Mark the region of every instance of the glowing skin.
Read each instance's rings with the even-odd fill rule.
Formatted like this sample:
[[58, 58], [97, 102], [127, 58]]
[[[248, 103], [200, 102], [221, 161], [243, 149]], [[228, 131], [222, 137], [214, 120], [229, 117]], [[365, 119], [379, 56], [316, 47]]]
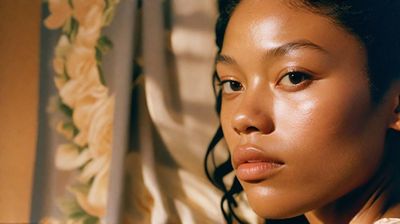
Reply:
[[[242, 1], [234, 11], [227, 28], [221, 53], [217, 60], [217, 70], [223, 90], [221, 122], [225, 137], [232, 155], [233, 166], [253, 209], [261, 216], [267, 218], [285, 218], [305, 213], [310, 221], [317, 220], [326, 223], [345, 223], [350, 221], [365, 204], [370, 194], [378, 188], [384, 179], [373, 177], [381, 166], [384, 153], [384, 140], [387, 129], [394, 123], [393, 112], [394, 100], [385, 100], [378, 106], [371, 101], [366, 64], [366, 53], [361, 43], [353, 36], [327, 18], [303, 9], [290, 7], [285, 1], [271, 0]], [[376, 211], [363, 220], [371, 221], [381, 215]]]

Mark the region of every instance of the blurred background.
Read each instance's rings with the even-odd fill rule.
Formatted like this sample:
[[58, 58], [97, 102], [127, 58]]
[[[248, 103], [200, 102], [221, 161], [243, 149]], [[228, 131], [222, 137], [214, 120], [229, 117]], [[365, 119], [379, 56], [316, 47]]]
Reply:
[[[86, 208], [86, 198], [78, 202], [79, 212], [89, 211], [89, 215], [76, 218], [74, 223], [98, 223], [223, 223], [219, 208], [220, 193], [208, 181], [204, 173], [203, 158], [208, 144], [218, 124], [214, 109], [214, 98], [211, 85], [215, 50], [213, 30], [217, 12], [215, 1], [179, 0], [89, 0], [49, 0], [55, 7], [61, 4], [82, 3], [86, 11], [91, 12], [93, 4], [105, 6], [103, 18], [113, 15], [111, 24], [100, 31], [113, 45], [112, 49], [100, 59], [96, 57], [103, 70], [110, 97], [115, 96], [112, 154], [106, 188], [108, 201], [105, 206], [106, 214]], [[60, 116], [49, 113], [48, 108], [52, 98], [60, 87], [52, 81], [56, 73], [53, 62], [62, 33], [70, 26], [70, 35], [76, 35], [70, 22], [79, 22], [79, 18], [74, 13], [63, 27], [51, 28], [44, 26], [44, 20], [61, 12], [55, 9], [51, 12], [47, 4], [39, 0], [0, 0], [0, 219], [0, 223], [35, 223], [41, 221], [45, 223], [65, 223], [72, 217], [62, 213], [57, 198], [71, 193], [69, 186], [74, 183], [85, 165], [72, 172], [56, 169], [55, 158], [58, 152], [57, 146], [67, 141], [57, 134], [53, 120]], [[97, 24], [91, 20], [83, 19], [87, 26], [87, 32]], [[107, 11], [114, 3], [115, 13]], [[94, 182], [90, 178], [89, 185]]]

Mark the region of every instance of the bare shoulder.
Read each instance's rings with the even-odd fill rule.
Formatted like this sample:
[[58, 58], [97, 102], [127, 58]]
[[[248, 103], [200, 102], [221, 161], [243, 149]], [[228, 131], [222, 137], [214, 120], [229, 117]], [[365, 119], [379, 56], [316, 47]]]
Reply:
[[400, 204], [398, 204], [393, 206], [382, 216], [386, 218], [383, 218], [378, 220], [373, 224], [400, 224]]
[[400, 224], [400, 218], [383, 218], [379, 220], [375, 222], [373, 223], [375, 224]]

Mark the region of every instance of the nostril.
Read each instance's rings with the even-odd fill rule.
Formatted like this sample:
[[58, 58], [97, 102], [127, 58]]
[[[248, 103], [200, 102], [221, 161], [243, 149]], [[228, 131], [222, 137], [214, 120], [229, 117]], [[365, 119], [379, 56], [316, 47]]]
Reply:
[[258, 132], [260, 131], [257, 127], [251, 126], [248, 127], [240, 130], [236, 128], [234, 128], [237, 133], [240, 134], [249, 134], [253, 132]]
[[245, 131], [246, 134], [248, 134], [252, 132], [257, 132], [261, 131], [257, 128], [253, 126], [249, 126]]

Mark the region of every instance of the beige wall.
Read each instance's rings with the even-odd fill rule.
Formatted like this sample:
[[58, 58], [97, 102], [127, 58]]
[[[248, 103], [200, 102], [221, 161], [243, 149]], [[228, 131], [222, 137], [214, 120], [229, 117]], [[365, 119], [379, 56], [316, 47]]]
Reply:
[[35, 151], [37, 122], [39, 52], [40, 0], [0, 0], [0, 223], [8, 222], [14, 223], [27, 222], [29, 218], [31, 198], [32, 179]]

